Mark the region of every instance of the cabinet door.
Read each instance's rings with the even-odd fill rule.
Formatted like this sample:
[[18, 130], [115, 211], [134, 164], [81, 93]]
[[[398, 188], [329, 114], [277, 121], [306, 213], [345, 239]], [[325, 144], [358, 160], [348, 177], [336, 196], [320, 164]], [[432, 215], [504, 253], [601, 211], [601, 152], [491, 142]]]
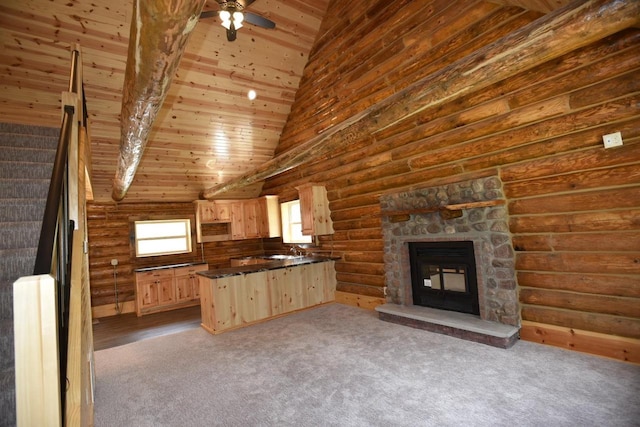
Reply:
[[[136, 284], [137, 315], [139, 316], [148, 311], [152, 311], [158, 308], [164, 304], [165, 295], [167, 292], [166, 287], [168, 286], [170, 291], [174, 289], [173, 278], [173, 270], [169, 269], [159, 269], [149, 271], [137, 272], [135, 276]], [[174, 296], [172, 302], [176, 299]]]
[[318, 185], [307, 184], [298, 187], [302, 219], [302, 235], [325, 235], [334, 233], [329, 204], [325, 187]]
[[158, 280], [158, 301], [159, 305], [168, 305], [173, 303], [176, 301], [175, 290], [175, 286], [173, 278], [162, 278]]
[[196, 273], [199, 271], [204, 271], [208, 270], [208, 263], [198, 265], [181, 267], [175, 269], [176, 296], [177, 302], [182, 302], [192, 300], [198, 300], [200, 296], [200, 289], [198, 277]]
[[245, 238], [257, 238], [261, 237], [262, 226], [260, 202], [257, 198], [243, 202], [244, 226], [244, 234]]
[[235, 202], [231, 204], [231, 231], [233, 240], [244, 239], [245, 235], [243, 207], [243, 202]]
[[200, 218], [201, 222], [205, 223], [212, 222], [216, 220], [216, 212], [215, 205], [210, 202], [204, 202], [199, 204]]
[[313, 235], [315, 230], [314, 225], [314, 220], [313, 209], [314, 205], [313, 196], [313, 190], [311, 186], [304, 187], [299, 187], [299, 194], [301, 215], [302, 229], [302, 235]]
[[215, 216], [217, 221], [222, 222], [229, 222], [231, 219], [231, 203], [224, 201], [216, 201], [212, 203], [214, 203], [215, 207]]
[[261, 236], [261, 213], [259, 199], [250, 199], [239, 202], [235, 202], [231, 204], [231, 225], [232, 239], [236, 240], [241, 239], [257, 238]]
[[144, 281], [137, 284], [137, 289], [138, 313], [142, 310], [158, 306], [159, 302], [158, 297], [158, 284], [154, 281]]
[[229, 222], [231, 218], [231, 214], [230, 209], [231, 203], [227, 201], [212, 201], [208, 202], [202, 201], [198, 201], [197, 204], [199, 217], [201, 223], [222, 222]]
[[176, 276], [175, 284], [176, 286], [176, 301], [181, 302], [188, 301], [194, 299], [193, 290], [193, 278], [189, 275], [183, 275], [181, 276]]
[[259, 199], [260, 213], [260, 237], [271, 238], [281, 236], [281, 229], [280, 206], [278, 200], [278, 196], [264, 196]]

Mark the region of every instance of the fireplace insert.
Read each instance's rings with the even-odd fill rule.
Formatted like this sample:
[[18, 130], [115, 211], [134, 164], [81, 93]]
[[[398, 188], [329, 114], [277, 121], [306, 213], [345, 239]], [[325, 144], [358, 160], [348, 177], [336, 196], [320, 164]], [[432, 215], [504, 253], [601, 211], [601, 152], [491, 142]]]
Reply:
[[479, 315], [478, 289], [473, 241], [445, 241], [443, 242], [410, 242], [409, 246], [413, 300], [414, 305], [417, 305]]

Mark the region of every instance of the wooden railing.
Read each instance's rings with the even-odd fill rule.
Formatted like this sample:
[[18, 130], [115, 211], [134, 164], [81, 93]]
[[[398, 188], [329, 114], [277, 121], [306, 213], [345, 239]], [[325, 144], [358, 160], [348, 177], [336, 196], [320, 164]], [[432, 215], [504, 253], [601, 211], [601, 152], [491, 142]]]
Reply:
[[63, 114], [60, 137], [47, 200], [33, 276], [24, 277], [14, 282], [14, 311], [16, 390], [16, 413], [18, 426], [45, 425], [62, 426], [89, 425], [93, 424], [93, 343], [92, 338], [85, 209], [89, 172], [89, 142], [82, 84], [81, 56], [79, 46], [72, 49], [72, 61], [69, 91], [62, 94]]

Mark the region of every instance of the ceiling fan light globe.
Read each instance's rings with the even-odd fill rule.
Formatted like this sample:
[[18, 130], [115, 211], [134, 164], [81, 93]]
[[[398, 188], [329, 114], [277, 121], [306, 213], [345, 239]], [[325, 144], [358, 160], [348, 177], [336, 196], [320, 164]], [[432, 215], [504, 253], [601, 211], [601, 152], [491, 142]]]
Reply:
[[231, 17], [231, 13], [230, 12], [226, 10], [223, 10], [219, 12], [219, 15], [221, 19], [223, 22], [228, 21], [230, 21]]
[[244, 16], [242, 12], [236, 11], [233, 14], [233, 20], [235, 25], [237, 25], [243, 22], [244, 18]]
[[228, 30], [230, 30], [231, 25], [231, 21], [227, 20], [225, 21], [223, 20], [221, 24], [222, 26]]

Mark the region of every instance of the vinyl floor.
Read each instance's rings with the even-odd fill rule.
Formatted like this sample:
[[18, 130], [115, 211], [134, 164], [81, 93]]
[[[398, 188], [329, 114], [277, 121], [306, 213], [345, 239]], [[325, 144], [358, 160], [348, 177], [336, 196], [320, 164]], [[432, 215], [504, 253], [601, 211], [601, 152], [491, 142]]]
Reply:
[[176, 310], [146, 315], [139, 317], [134, 313], [130, 313], [98, 319], [93, 325], [94, 351], [115, 347], [149, 338], [161, 336], [200, 327], [201, 319], [200, 306], [195, 306]]

